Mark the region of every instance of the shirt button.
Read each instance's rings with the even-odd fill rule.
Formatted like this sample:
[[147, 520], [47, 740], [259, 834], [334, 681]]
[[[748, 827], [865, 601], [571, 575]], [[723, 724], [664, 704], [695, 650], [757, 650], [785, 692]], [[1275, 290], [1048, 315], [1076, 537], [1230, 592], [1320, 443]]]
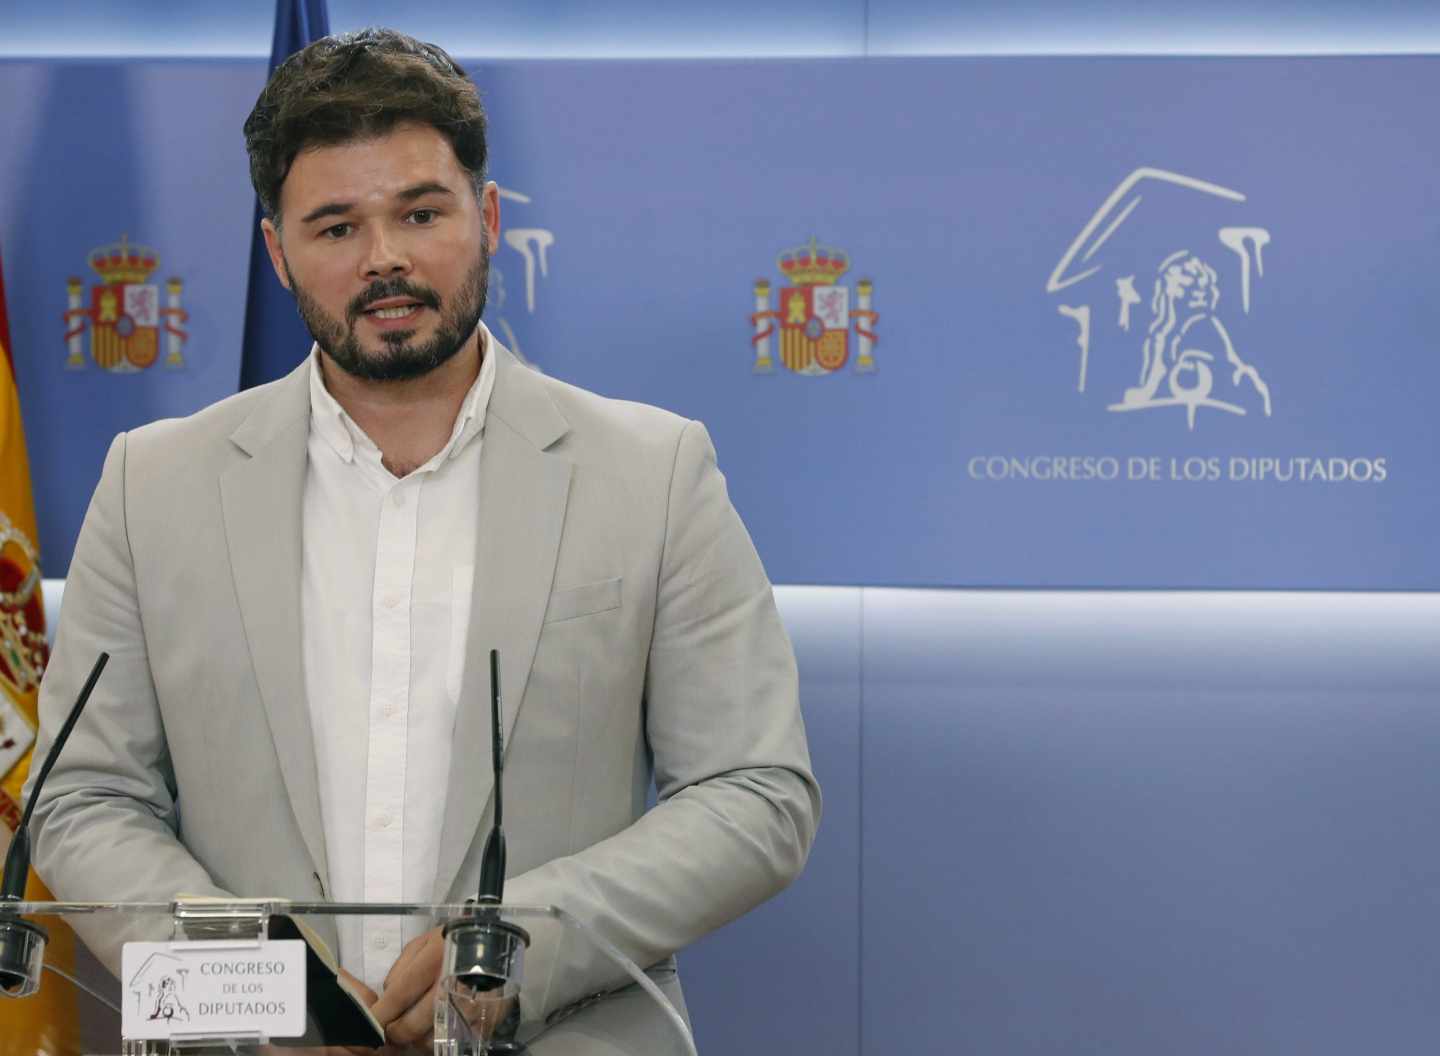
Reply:
[[376, 816], [373, 823], [374, 829], [385, 829], [389, 827], [392, 819], [389, 815], [382, 814]]
[[388, 609], [395, 609], [400, 603], [400, 595], [393, 594], [383, 598], [382, 605]]
[[405, 505], [406, 499], [404, 492], [398, 489], [397, 489], [392, 492], [392, 501], [396, 507], [402, 507]]
[[388, 938], [384, 935], [377, 935], [373, 941], [375, 948], [383, 950], [387, 948], [388, 944]]

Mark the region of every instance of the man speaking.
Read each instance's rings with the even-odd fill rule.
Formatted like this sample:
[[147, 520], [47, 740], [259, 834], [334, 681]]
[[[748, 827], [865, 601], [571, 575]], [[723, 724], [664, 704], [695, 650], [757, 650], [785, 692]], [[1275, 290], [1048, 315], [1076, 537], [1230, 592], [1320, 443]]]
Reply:
[[[292, 374], [179, 420], [156, 422], [115, 439], [75, 548], [54, 655], [41, 692], [43, 754], [99, 650], [113, 659], [37, 804], [36, 867], [61, 899], [165, 900], [183, 894], [367, 901], [462, 900], [476, 891], [491, 794], [487, 652], [498, 648], [504, 678], [509, 902], [558, 905], [594, 928], [652, 973], [683, 1010], [671, 954], [785, 887], [804, 865], [820, 811], [798, 706], [795, 663], [762, 566], [732, 506], [704, 427], [650, 407], [600, 398], [526, 369], [480, 323], [501, 216], [496, 184], [486, 181], [485, 117], [475, 87], [441, 49], [383, 29], [318, 40], [276, 69], [244, 127], [269, 255], [316, 342]], [[396, 920], [354, 920], [334, 938], [344, 967], [371, 989], [390, 1042], [407, 1045], [427, 1035], [441, 947], [436, 932], [404, 932]], [[619, 994], [585, 1007], [616, 1038], [644, 1039], [644, 1012]], [[524, 1016], [563, 1019], [565, 1004], [592, 996], [585, 979]], [[89, 934], [89, 942], [114, 966], [123, 935]], [[652, 778], [659, 803], [643, 809]]]

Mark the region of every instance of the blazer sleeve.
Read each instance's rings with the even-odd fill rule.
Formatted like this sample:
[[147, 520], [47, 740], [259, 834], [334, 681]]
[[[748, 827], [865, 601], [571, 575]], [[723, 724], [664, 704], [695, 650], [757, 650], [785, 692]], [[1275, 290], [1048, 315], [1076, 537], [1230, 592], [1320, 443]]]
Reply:
[[[178, 895], [227, 896], [178, 840], [179, 814], [175, 781], [150, 671], [126, 521], [126, 435], [121, 433], [111, 445], [81, 530], [66, 583], [63, 618], [40, 692], [40, 726], [34, 758], [43, 759], [101, 650], [111, 657], [82, 716], [50, 774], [34, 812], [33, 857], [36, 870], [59, 899], [82, 901], [167, 901]], [[123, 929], [99, 918], [73, 918], [75, 928], [104, 963], [117, 973], [122, 942], [168, 937], [170, 918], [158, 915]], [[30, 797], [37, 766], [25, 791]]]
[[[572, 856], [554, 860], [510, 880], [506, 897], [518, 904], [554, 904], [590, 925], [641, 967], [653, 965], [785, 888], [800, 872], [813, 841], [821, 809], [820, 791], [811, 769], [799, 702], [795, 660], [761, 562], [730, 500], [707, 432], [697, 421], [681, 430], [674, 457], [645, 686], [645, 727], [654, 762], [658, 804], [625, 830]], [[522, 998], [528, 1020], [624, 979], [608, 978], [599, 964], [535, 965], [526, 978], [547, 981], [549, 993], [529, 992]]]

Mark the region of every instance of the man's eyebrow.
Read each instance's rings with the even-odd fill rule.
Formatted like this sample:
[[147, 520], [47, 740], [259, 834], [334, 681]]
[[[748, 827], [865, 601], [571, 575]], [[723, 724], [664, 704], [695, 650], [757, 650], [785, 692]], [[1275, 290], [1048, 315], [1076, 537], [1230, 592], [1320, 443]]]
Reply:
[[399, 192], [396, 197], [406, 202], [415, 200], [430, 194], [442, 194], [454, 197], [454, 192], [447, 187], [439, 183], [431, 181], [414, 185]]
[[331, 202], [314, 209], [303, 217], [301, 222], [307, 224], [326, 217], [346, 214], [352, 210], [354, 204], [345, 202]]

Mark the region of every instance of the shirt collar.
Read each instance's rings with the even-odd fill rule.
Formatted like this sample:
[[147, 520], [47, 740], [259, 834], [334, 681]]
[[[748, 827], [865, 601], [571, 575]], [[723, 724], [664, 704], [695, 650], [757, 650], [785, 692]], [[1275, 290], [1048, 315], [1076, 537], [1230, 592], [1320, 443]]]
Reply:
[[[381, 452], [374, 443], [333, 397], [325, 386], [320, 365], [320, 353], [316, 344], [311, 350], [312, 362], [310, 378], [311, 429], [325, 441], [343, 462], [354, 462], [357, 451], [378, 464]], [[420, 469], [431, 469], [456, 456], [483, 431], [484, 422], [495, 380], [495, 342], [482, 322], [477, 329], [483, 355], [481, 369], [463, 401], [446, 445]]]

